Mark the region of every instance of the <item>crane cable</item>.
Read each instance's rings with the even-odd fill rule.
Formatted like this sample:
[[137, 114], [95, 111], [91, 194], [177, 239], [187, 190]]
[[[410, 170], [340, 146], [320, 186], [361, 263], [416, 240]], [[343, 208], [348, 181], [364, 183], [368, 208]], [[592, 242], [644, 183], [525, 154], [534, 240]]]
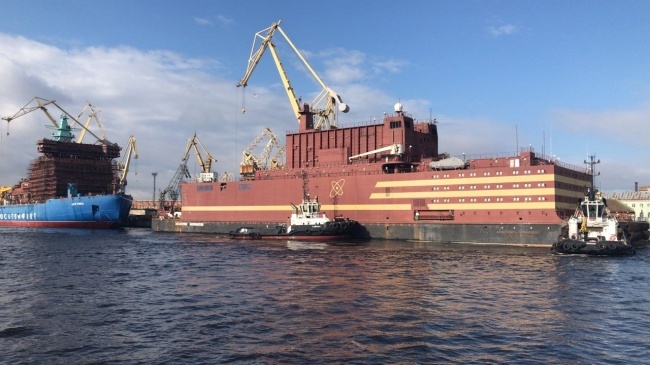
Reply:
[[242, 88], [242, 110], [241, 108], [242, 114], [245, 114], [246, 110], [246, 102], [245, 98], [246, 94], [245, 92], [246, 88]]

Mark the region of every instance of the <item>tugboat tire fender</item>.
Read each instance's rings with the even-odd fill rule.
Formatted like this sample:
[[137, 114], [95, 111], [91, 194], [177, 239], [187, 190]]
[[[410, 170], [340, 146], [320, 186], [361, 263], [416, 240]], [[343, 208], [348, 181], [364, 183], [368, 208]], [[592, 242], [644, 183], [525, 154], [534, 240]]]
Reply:
[[616, 244], [612, 242], [613, 243], [609, 243], [608, 247], [613, 250], [614, 249], [618, 248], [617, 247], [617, 245]]
[[601, 242], [600, 241], [597, 245], [598, 249], [603, 250], [608, 246], [605, 243]]

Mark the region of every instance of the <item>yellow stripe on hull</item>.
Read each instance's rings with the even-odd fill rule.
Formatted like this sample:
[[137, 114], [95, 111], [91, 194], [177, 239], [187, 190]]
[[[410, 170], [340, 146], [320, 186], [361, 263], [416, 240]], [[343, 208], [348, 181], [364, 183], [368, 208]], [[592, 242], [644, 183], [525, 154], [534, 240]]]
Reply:
[[[475, 211], [484, 210], [498, 210], [502, 211], [509, 210], [542, 209], [540, 210], [571, 209], [575, 206], [565, 203], [560, 203], [556, 206], [554, 202], [484, 202], [480, 203], [457, 203], [427, 204], [429, 210], [471, 210]], [[258, 212], [281, 211], [291, 211], [292, 207], [282, 206], [183, 206], [181, 211], [188, 212], [247, 212], [254, 211]], [[405, 211], [416, 209], [409, 204], [356, 204], [354, 205], [322, 205], [321, 210], [353, 211]]]
[[411, 199], [418, 198], [458, 198], [487, 197], [487, 196], [494, 197], [516, 196], [520, 196], [524, 195], [529, 196], [535, 196], [554, 195], [556, 189], [552, 188], [540, 188], [538, 189], [501, 189], [479, 190], [465, 190], [443, 191], [430, 191], [408, 192], [371, 193], [370, 199], [398, 199], [407, 198]]
[[546, 182], [556, 181], [571, 184], [583, 185], [584, 181], [582, 180], [569, 178], [552, 174], [528, 174], [524, 175], [491, 176], [452, 178], [435, 178], [423, 180], [378, 181], [374, 187], [378, 188], [403, 187], [441, 186], [469, 185], [474, 184], [488, 184], [511, 183]]

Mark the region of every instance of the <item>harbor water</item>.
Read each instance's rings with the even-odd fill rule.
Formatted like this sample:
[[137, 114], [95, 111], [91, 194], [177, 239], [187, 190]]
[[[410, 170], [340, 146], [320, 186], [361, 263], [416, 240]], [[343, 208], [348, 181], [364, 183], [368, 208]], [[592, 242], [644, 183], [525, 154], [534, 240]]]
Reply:
[[86, 364], [91, 363], [154, 364], [649, 364], [650, 314], [650, 248], [640, 248], [632, 258], [553, 256], [548, 248], [424, 243], [404, 241], [372, 241], [347, 245], [330, 245], [321, 243], [236, 241], [212, 235], [155, 233], [143, 228], [107, 231], [4, 229], [0, 230], [0, 364]]

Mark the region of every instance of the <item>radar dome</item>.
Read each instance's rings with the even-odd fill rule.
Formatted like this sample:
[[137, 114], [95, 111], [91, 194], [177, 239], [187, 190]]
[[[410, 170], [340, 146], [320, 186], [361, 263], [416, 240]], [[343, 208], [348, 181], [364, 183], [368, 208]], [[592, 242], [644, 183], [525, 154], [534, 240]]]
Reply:
[[399, 103], [396, 103], [394, 107], [394, 111], [399, 113], [402, 112], [403, 108], [402, 110], [402, 104], [398, 102]]

